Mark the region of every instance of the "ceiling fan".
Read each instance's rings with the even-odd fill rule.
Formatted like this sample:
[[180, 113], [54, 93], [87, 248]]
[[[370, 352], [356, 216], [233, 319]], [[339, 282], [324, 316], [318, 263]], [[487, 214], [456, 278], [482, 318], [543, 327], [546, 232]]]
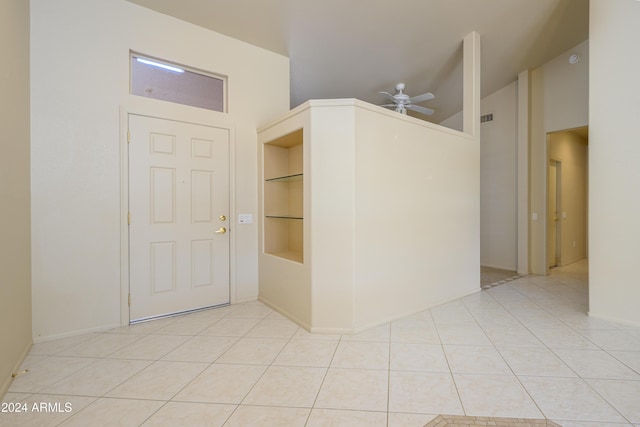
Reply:
[[383, 107], [394, 107], [396, 112], [406, 114], [408, 109], [414, 111], [427, 115], [432, 115], [435, 110], [428, 108], [414, 105], [414, 103], [426, 101], [436, 98], [432, 93], [426, 93], [413, 97], [411, 97], [403, 92], [405, 85], [404, 83], [398, 83], [395, 87], [397, 93], [393, 95], [387, 92], [379, 92], [391, 101], [393, 101], [393, 104], [384, 104]]

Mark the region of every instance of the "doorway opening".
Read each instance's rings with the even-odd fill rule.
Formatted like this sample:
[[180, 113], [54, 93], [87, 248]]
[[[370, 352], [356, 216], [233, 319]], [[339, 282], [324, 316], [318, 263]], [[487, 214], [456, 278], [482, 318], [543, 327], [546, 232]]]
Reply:
[[560, 219], [562, 208], [562, 161], [550, 158], [548, 165], [547, 200], [547, 267], [550, 269], [562, 265], [561, 261], [562, 251], [562, 223]]
[[577, 128], [554, 132], [547, 134], [547, 171], [546, 248], [547, 274], [551, 268], [560, 267], [588, 258], [588, 127]]

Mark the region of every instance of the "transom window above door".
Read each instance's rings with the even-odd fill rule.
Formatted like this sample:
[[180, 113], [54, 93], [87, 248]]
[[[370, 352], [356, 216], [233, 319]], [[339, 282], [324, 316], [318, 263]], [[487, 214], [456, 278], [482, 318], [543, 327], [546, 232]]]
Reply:
[[226, 112], [226, 77], [192, 69], [166, 61], [149, 57], [131, 52], [130, 57], [130, 93], [135, 95], [222, 112]]

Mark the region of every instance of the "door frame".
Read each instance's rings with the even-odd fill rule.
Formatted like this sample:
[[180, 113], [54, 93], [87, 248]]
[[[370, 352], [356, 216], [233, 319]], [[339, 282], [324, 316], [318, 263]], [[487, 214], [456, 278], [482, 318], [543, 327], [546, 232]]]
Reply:
[[[120, 173], [120, 326], [128, 326], [130, 322], [129, 299], [129, 291], [130, 281], [128, 217], [129, 199], [129, 167], [128, 144], [128, 119], [130, 114], [157, 118], [226, 129], [229, 131], [229, 230], [235, 231], [234, 220], [236, 216], [235, 181], [235, 126], [226, 113], [211, 111], [139, 97], [130, 96], [128, 102], [119, 107]], [[236, 257], [236, 233], [232, 232], [229, 239], [229, 296], [231, 305], [236, 302]]]
[[549, 220], [550, 216], [550, 207], [548, 201], [552, 195], [549, 192], [549, 186], [552, 164], [555, 169], [556, 176], [555, 179], [555, 190], [553, 195], [555, 199], [556, 211], [558, 219], [555, 225], [555, 242], [552, 243], [555, 247], [555, 267], [560, 267], [562, 264], [562, 182], [562, 161], [551, 157], [549, 157], [547, 164], [547, 170], [546, 215], [546, 231], [545, 231], [547, 238], [545, 239], [547, 252], [546, 254], [547, 274], [550, 270], [548, 249], [551, 244], [548, 240], [550, 224]]

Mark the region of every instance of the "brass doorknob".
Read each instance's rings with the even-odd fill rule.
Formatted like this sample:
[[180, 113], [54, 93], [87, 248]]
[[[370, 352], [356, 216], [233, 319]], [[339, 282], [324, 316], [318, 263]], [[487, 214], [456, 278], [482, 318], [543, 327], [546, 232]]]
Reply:
[[219, 229], [214, 232], [218, 234], [222, 234], [226, 233], [227, 229], [224, 227], [223, 227], [219, 228]]

